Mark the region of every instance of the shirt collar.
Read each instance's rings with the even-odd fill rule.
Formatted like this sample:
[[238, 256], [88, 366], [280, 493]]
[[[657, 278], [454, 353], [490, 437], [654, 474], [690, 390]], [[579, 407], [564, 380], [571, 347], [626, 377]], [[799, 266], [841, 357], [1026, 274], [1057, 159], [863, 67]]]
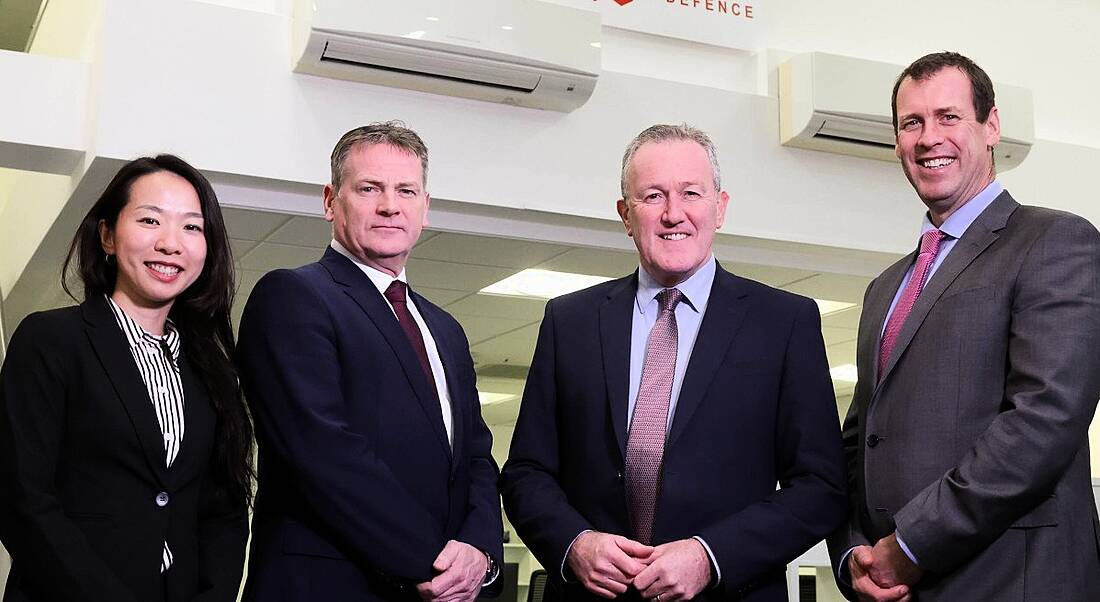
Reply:
[[[699, 312], [704, 307], [713, 283], [716, 270], [716, 263], [713, 254], [687, 279], [675, 286], [683, 295], [683, 299], [692, 310]], [[636, 303], [640, 313], [645, 314], [650, 304], [660, 292], [666, 288], [659, 283], [639, 264], [639, 282], [636, 297]]]
[[126, 337], [128, 345], [131, 349], [141, 347], [153, 346], [160, 348], [162, 342], [167, 344], [173, 359], [179, 358], [180, 338], [178, 331], [171, 320], [166, 321], [165, 328], [165, 333], [163, 337], [151, 334], [135, 321], [109, 296], [105, 295], [116, 321]]
[[[980, 192], [953, 212], [944, 222], [939, 229], [953, 239], [959, 239], [977, 218], [1004, 190], [1003, 185], [995, 179]], [[926, 232], [935, 228], [927, 211], [923, 217], [921, 233], [922, 235]]]
[[375, 268], [363, 262], [356, 257], [341, 244], [337, 240], [333, 239], [330, 244], [333, 249], [350, 260], [370, 279], [372, 283], [383, 296], [387, 289], [394, 280], [399, 280], [407, 285], [407, 279], [406, 270], [403, 268], [396, 278], [391, 275]]

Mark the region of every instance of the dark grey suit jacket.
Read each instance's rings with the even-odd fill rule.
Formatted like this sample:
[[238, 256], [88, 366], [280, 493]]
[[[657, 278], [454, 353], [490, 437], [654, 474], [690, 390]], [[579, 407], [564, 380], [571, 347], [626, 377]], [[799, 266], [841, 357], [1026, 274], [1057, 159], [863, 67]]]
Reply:
[[1020, 205], [1005, 191], [976, 219], [930, 279], [902, 329], [880, 382], [877, 367], [878, 340], [891, 302], [915, 256], [902, 258], [871, 283], [866, 293], [857, 349], [859, 380], [844, 428], [852, 511], [847, 526], [828, 541], [835, 564], [851, 546], [871, 544], [897, 530], [928, 574], [915, 588], [918, 600], [1100, 600], [1100, 529], [1091, 489], [1087, 433], [1100, 393], [1100, 235], [1088, 221], [1068, 213]]

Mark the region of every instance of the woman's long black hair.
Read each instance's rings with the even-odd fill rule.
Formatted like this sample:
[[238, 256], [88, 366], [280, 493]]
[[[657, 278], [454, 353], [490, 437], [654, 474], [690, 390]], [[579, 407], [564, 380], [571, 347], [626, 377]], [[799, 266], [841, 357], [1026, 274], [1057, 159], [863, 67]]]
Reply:
[[99, 229], [101, 221], [114, 231], [120, 213], [128, 201], [131, 187], [139, 177], [159, 172], [171, 172], [187, 180], [194, 188], [199, 199], [204, 222], [203, 228], [207, 249], [205, 262], [200, 277], [175, 299], [168, 316], [179, 331], [186, 359], [208, 389], [216, 415], [215, 446], [211, 458], [215, 484], [232, 500], [244, 499], [250, 503], [255, 475], [252, 458], [253, 431], [231, 356], [234, 346], [230, 314], [235, 290], [233, 261], [228, 237], [218, 201], [210, 183], [198, 170], [174, 155], [163, 154], [155, 157], [142, 157], [125, 164], [114, 177], [84, 218], [74, 236], [62, 268], [62, 286], [69, 295], [77, 300], [67, 283], [70, 265], [75, 263], [75, 271], [83, 286], [84, 300], [114, 293], [117, 274], [117, 262], [109, 262], [102, 247]]

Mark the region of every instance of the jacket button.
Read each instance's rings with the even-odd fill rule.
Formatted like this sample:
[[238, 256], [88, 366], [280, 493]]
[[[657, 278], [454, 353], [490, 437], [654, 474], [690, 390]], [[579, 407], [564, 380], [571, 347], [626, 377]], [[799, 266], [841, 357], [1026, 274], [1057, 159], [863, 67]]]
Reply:
[[156, 495], [155, 502], [158, 507], [164, 507], [168, 505], [169, 501], [169, 494], [165, 492], [161, 492]]
[[873, 448], [877, 446], [884, 438], [880, 437], [876, 434], [872, 434], [867, 437], [867, 443], [868, 447]]
[[622, 471], [618, 471], [616, 475], [616, 479], [620, 482], [624, 482], [624, 475]]

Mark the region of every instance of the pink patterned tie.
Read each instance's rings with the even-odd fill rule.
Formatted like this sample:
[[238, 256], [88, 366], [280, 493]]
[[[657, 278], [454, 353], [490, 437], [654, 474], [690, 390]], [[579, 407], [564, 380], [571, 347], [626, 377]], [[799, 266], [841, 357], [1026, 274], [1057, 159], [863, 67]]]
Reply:
[[932, 229], [922, 235], [915, 268], [898, 301], [893, 312], [889, 318], [881, 339], [878, 368], [878, 378], [881, 379], [896, 342], [899, 333], [920, 294], [927, 279], [929, 271], [936, 258], [944, 233], [937, 229]]
[[656, 500], [664, 451], [670, 398], [675, 372], [677, 354], [678, 332], [675, 309], [682, 298], [682, 292], [675, 288], [662, 290], [657, 296], [659, 312], [648, 339], [638, 395], [633, 412], [626, 449], [626, 485], [631, 521], [637, 542], [650, 544]]

